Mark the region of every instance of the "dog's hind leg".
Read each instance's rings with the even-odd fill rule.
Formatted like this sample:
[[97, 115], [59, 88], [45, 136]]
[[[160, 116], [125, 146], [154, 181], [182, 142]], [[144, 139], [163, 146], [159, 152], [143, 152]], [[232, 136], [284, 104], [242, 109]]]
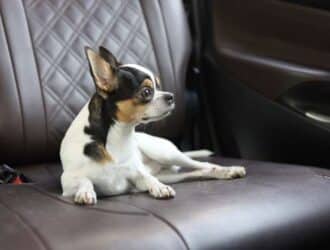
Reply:
[[180, 151], [178, 149], [174, 144], [169, 141], [165, 139], [149, 135], [142, 133], [136, 133], [138, 144], [140, 149], [148, 158], [161, 164], [165, 166], [178, 166], [184, 168], [203, 170], [208, 171], [212, 173], [212, 177], [208, 178], [228, 179], [245, 176], [246, 172], [244, 167], [238, 166], [225, 167], [212, 163], [207, 162], [203, 162], [192, 159]]
[[188, 172], [178, 172], [162, 171], [155, 176], [158, 180], [162, 182], [167, 184], [171, 184], [180, 182], [188, 180], [192, 180], [215, 179], [230, 179], [238, 177], [241, 177], [242, 174], [233, 167], [219, 167], [215, 168], [208, 168], [200, 169]]

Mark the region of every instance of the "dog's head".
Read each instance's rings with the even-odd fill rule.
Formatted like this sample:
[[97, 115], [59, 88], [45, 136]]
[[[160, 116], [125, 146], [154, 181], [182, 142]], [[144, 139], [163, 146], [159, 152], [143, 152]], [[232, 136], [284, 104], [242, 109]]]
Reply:
[[160, 81], [151, 71], [139, 65], [133, 64], [120, 64], [113, 54], [101, 46], [98, 53], [89, 48], [85, 49], [96, 88], [96, 94], [102, 98], [105, 106], [114, 106], [115, 110], [111, 109], [114, 114], [114, 119], [122, 122], [135, 124], [142, 123], [146, 123], [159, 120], [169, 115], [174, 108], [174, 97], [172, 93], [166, 92], [160, 90]]

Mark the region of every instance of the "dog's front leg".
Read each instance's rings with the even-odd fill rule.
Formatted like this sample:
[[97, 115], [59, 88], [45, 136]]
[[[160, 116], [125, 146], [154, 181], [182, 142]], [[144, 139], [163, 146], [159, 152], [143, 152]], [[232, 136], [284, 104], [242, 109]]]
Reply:
[[143, 170], [138, 170], [136, 174], [131, 180], [139, 191], [148, 191], [150, 195], [156, 198], [170, 198], [175, 196], [175, 192], [173, 188], [160, 182], [158, 179], [147, 172]]

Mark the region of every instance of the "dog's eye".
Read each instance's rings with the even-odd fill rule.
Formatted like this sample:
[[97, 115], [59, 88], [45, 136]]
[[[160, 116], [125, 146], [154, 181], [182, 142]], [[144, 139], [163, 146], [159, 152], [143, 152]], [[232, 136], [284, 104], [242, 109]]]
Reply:
[[140, 94], [141, 92], [141, 97], [145, 100], [150, 100], [152, 97], [153, 93], [153, 89], [152, 89], [149, 87], [144, 87], [144, 89], [143, 87], [141, 91]]

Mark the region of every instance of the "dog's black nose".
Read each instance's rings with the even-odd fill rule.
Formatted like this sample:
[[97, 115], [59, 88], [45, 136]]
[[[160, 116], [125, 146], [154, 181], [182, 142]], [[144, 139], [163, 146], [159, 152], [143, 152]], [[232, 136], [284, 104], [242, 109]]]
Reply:
[[168, 105], [172, 105], [174, 102], [174, 95], [170, 93], [169, 93], [165, 95], [164, 98], [166, 102]]

